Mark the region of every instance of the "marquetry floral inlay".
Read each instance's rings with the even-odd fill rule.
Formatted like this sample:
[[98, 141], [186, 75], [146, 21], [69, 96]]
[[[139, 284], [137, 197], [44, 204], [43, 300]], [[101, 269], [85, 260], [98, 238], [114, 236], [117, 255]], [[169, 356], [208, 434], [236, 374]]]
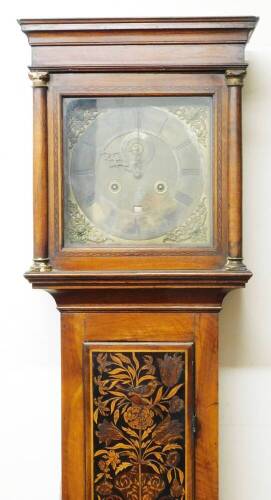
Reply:
[[94, 463], [94, 498], [98, 500], [144, 500], [185, 498], [185, 478], [184, 439], [185, 427], [184, 404], [184, 374], [185, 358], [183, 352], [141, 352], [92, 352], [92, 371], [93, 381], [91, 389], [93, 400], [93, 421]]

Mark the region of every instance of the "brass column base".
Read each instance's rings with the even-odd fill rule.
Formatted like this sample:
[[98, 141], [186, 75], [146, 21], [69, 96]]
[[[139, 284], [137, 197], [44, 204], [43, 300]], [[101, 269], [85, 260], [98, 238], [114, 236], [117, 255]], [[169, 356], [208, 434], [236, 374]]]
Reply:
[[228, 257], [227, 261], [224, 267], [225, 267], [226, 270], [237, 271], [247, 271], [247, 268], [243, 262], [243, 258], [241, 257]]
[[52, 271], [52, 267], [49, 262], [49, 258], [34, 258], [33, 261], [33, 263], [30, 269], [31, 272], [48, 272]]

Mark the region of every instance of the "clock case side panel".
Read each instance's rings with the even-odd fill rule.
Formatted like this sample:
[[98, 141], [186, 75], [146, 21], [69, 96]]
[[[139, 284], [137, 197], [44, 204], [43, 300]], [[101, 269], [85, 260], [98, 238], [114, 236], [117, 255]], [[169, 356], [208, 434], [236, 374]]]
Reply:
[[[49, 240], [50, 261], [54, 269], [77, 270], [105, 269], [109, 270], [128, 269], [140, 270], [153, 269], [210, 269], [223, 268], [227, 255], [227, 101], [227, 91], [222, 74], [149, 74], [51, 74], [48, 96], [49, 144]], [[213, 139], [212, 143], [213, 179], [213, 224], [214, 246], [210, 248], [114, 248], [63, 248], [63, 141], [62, 100], [65, 96], [85, 97], [106, 96], [163, 96], [211, 96], [213, 103]]]
[[[115, 348], [117, 343], [125, 347], [126, 342], [132, 343], [139, 351], [147, 341], [147, 347], [160, 344], [162, 349], [165, 342], [174, 346], [193, 346], [194, 355], [190, 359], [194, 359], [194, 383], [189, 390], [191, 398], [188, 403], [188, 437], [187, 467], [190, 472], [187, 478], [187, 499], [209, 500], [218, 500], [218, 458], [217, 454], [218, 430], [218, 315], [214, 313], [196, 314], [192, 313], [152, 312], [125, 312], [110, 310], [101, 312], [71, 313], [61, 313], [62, 349], [62, 499], [89, 500], [89, 482], [87, 460], [91, 459], [87, 453], [89, 440], [89, 418], [94, 418], [89, 413], [87, 387], [87, 343], [101, 344]], [[197, 431], [193, 435], [192, 430]]]

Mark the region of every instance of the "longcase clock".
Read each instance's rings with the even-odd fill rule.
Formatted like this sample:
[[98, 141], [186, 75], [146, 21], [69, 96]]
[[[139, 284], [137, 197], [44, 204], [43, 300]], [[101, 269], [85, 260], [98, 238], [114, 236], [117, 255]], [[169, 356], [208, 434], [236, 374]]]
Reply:
[[34, 258], [32, 267], [25, 275], [34, 288], [47, 290], [55, 299], [61, 318], [62, 360], [62, 500], [218, 500], [218, 463], [217, 440], [218, 414], [218, 316], [224, 297], [230, 290], [245, 286], [251, 275], [242, 260], [242, 171], [241, 92], [247, 65], [244, 59], [244, 48], [258, 20], [253, 17], [229, 18], [137, 19], [66, 19], [20, 20], [32, 49], [30, 75], [33, 85], [34, 110]]

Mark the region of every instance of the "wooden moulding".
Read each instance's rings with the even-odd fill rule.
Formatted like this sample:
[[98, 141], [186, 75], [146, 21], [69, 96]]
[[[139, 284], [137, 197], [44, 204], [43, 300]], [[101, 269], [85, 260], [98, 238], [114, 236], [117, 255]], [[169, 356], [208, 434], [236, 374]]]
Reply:
[[256, 17], [231, 17], [225, 18], [207, 17], [205, 18], [119, 19], [23, 19], [19, 21], [22, 31], [27, 34], [29, 42], [32, 47], [32, 66], [36, 68], [45, 68], [55, 71], [143, 71], [150, 69], [159, 71], [163, 68], [170, 70], [184, 71], [202, 67], [204, 69], [225, 68], [244, 64], [244, 48], [258, 20]]
[[243, 287], [253, 274], [248, 271], [239, 271], [187, 272], [178, 273], [164, 272], [142, 272], [138, 273], [126, 272], [111, 273], [101, 272], [86, 273], [80, 272], [59, 272], [53, 271], [48, 273], [30, 272], [25, 275], [35, 289], [46, 289], [54, 298], [60, 311], [65, 312], [105, 311], [114, 312], [125, 311], [129, 312], [134, 311], [184, 311], [219, 312], [225, 295], [231, 290]]

